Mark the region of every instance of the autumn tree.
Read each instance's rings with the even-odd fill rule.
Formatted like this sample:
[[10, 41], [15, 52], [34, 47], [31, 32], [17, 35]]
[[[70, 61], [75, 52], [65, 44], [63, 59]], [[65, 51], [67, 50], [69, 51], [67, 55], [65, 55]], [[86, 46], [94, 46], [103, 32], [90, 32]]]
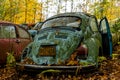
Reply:
[[37, 0], [0, 0], [1, 7], [0, 8], [0, 20], [11, 21], [9, 22], [20, 23], [34, 23], [39, 21], [43, 21], [43, 18], [40, 19], [40, 18], [43, 14], [41, 12], [42, 8], [41, 4], [42, 6], [42, 3], [38, 3]]
[[4, 20], [4, 19], [6, 15], [5, 11], [6, 12], [5, 10], [4, 12], [5, 8], [5, 0], [0, 0], [0, 6], [1, 4], [0, 9], [0, 19], [3, 20]]
[[105, 16], [107, 16], [108, 20], [110, 21], [117, 18], [119, 16], [120, 16], [119, 12], [117, 11], [120, 11], [120, 7], [115, 5], [118, 3], [114, 0], [102, 0], [104, 1], [99, 1], [94, 3], [94, 4], [90, 6], [90, 10], [93, 11], [94, 15], [96, 15], [98, 19], [100, 19]]

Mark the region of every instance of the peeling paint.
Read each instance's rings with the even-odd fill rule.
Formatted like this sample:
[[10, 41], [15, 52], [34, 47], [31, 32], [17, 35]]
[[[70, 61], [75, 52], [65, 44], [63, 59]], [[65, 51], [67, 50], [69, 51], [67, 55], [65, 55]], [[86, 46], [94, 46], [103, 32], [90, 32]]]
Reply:
[[[59, 14], [52, 17], [48, 19], [44, 22], [43, 23], [42, 28], [35, 37], [34, 42], [32, 42], [27, 48], [29, 49], [25, 52], [26, 48], [23, 52], [23, 54], [26, 54], [26, 56], [22, 56], [21, 58], [23, 61], [25, 57], [28, 57], [32, 59], [36, 64], [43, 65], [61, 65], [66, 64], [66, 61], [70, 62], [70, 61], [67, 60], [70, 60], [72, 56], [73, 57], [76, 58], [72, 60], [76, 60], [80, 63], [79, 64], [82, 62], [86, 62], [90, 64], [93, 64], [98, 65], [98, 57], [100, 52], [103, 52], [99, 50], [103, 49], [102, 48], [102, 38], [100, 33], [98, 29], [97, 21], [96, 19], [95, 16], [90, 15], [82, 13], [62, 13], [64, 14]], [[55, 53], [51, 56], [50, 52], [52, 52], [53, 51], [49, 51], [49, 55], [46, 51], [45, 54], [45, 57], [43, 53], [41, 57], [40, 55], [42, 50], [45, 51], [42, 46], [51, 46], [55, 45], [56, 47], [56, 53]], [[80, 22], [80, 24], [77, 28], [72, 25], [74, 27], [67, 26], [66, 24], [72, 21], [72, 20], [69, 20], [68, 18], [72, 19], [73, 18], [73, 23], [76, 18], [79, 18]], [[76, 54], [74, 56], [74, 53], [81, 45], [85, 51], [80, 51], [83, 53]], [[84, 60], [78, 57], [80, 56], [80, 55], [84, 57], [84, 56], [87, 52], [87, 58]], [[96, 20], [93, 24], [90, 25], [90, 23], [91, 19], [92, 19]], [[51, 48], [49, 48], [52, 50], [55, 50]], [[75, 62], [76, 61], [72, 61], [71, 62]], [[95, 24], [97, 25], [92, 25]], [[48, 49], [45, 50], [47, 51]], [[55, 25], [52, 25], [53, 24]], [[95, 30], [97, 31], [94, 31]], [[49, 56], [46, 56], [47, 55]]]

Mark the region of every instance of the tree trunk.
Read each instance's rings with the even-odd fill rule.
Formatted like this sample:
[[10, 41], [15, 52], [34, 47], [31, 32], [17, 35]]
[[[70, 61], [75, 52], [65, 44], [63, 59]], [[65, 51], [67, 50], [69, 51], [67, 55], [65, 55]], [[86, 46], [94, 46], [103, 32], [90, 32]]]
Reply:
[[25, 23], [27, 23], [27, 0], [25, 0]]

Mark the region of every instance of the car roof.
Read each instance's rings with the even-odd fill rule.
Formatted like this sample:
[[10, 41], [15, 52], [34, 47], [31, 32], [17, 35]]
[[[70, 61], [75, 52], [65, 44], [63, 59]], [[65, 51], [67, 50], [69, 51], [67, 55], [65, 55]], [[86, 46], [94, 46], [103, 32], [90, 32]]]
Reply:
[[10, 23], [12, 22], [4, 21], [0, 21], [0, 23]]
[[90, 16], [94, 16], [87, 13], [81, 12], [67, 12], [65, 13], [61, 13], [53, 16], [47, 19], [49, 19], [57, 17], [61, 17], [70, 16], [74, 16], [79, 17], [83, 19], [89, 18]]
[[24, 29], [24, 28], [17, 24], [11, 22], [5, 21], [0, 21], [0, 24], [9, 24], [15, 26], [17, 26]]
[[0, 21], [0, 24], [6, 24], [17, 25], [17, 24], [11, 22], [5, 21]]
[[61, 13], [53, 16], [45, 20], [44, 23], [49, 20], [52, 19], [60, 17], [72, 16], [81, 18], [82, 20], [81, 29], [84, 31], [87, 26], [89, 22], [89, 18], [91, 17], [95, 17], [95, 16], [87, 13], [81, 12], [67, 12], [65, 13]]

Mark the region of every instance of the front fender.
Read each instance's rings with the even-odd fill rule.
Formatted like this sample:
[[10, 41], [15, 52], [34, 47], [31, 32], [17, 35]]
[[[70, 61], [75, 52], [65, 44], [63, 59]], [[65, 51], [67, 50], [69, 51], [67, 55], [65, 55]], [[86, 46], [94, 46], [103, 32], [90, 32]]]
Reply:
[[33, 42], [29, 44], [28, 45], [28, 46], [24, 48], [23, 52], [22, 50], [21, 60], [25, 59], [30, 53], [31, 51]]

